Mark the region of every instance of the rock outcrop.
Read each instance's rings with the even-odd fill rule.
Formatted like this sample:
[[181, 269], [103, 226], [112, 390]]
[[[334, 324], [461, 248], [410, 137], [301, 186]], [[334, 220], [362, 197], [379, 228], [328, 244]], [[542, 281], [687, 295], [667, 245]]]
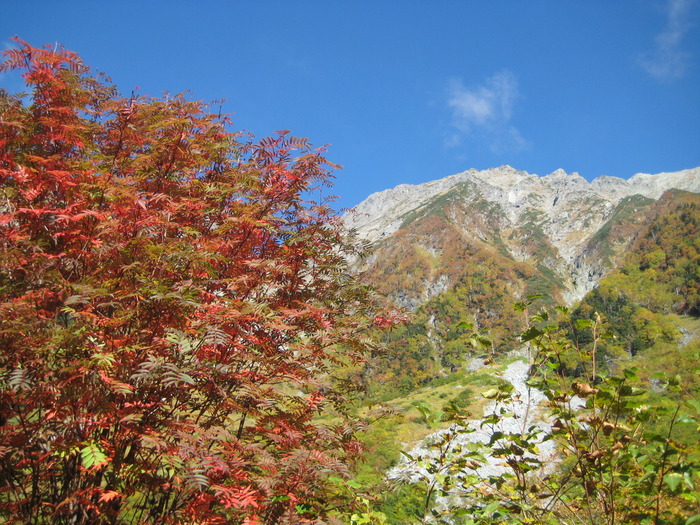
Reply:
[[[420, 285], [412, 291], [396, 290], [392, 293], [405, 307], [414, 308], [448, 286], [459, 276], [447, 267], [450, 263], [443, 258], [445, 252], [455, 248], [455, 235], [447, 235], [446, 229], [459, 235], [466, 251], [467, 246], [487, 249], [518, 262], [530, 265], [557, 286], [562, 300], [572, 302], [582, 297], [609, 271], [653, 213], [654, 204], [666, 191], [675, 190], [700, 193], [700, 168], [654, 175], [636, 174], [628, 180], [603, 175], [590, 183], [578, 174], [559, 170], [542, 177], [506, 166], [482, 171], [471, 170], [419, 185], [402, 185], [372, 195], [343, 216], [346, 226], [372, 246], [375, 256], [359, 264], [360, 270], [383, 264], [399, 253], [409, 254], [408, 249], [397, 249], [396, 244], [411, 243], [415, 252], [431, 258], [429, 271], [423, 271]], [[432, 230], [425, 223], [430, 219], [433, 225]]]

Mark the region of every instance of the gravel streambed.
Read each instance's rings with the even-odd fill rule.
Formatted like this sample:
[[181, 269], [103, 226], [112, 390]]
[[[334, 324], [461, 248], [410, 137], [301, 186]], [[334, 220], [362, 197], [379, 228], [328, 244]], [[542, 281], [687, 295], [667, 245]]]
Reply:
[[[432, 433], [407, 453], [413, 460], [403, 457], [399, 463], [388, 472], [387, 478], [412, 482], [417, 482], [422, 479], [431, 483], [444, 472], [434, 472], [435, 461], [439, 458], [441, 451], [427, 445], [431, 443], [442, 443], [442, 453], [458, 455], [460, 450], [465, 451], [469, 448], [467, 444], [488, 443], [496, 431], [506, 434], [525, 434], [533, 424], [543, 431], [538, 441], [551, 429], [545, 421], [543, 406], [546, 398], [542, 392], [526, 385], [530, 365], [520, 359], [512, 363], [502, 372], [501, 377], [512, 384], [514, 388], [509, 400], [488, 403], [484, 410], [484, 418], [495, 413], [510, 413], [495, 424], [489, 423], [482, 425], [483, 419], [465, 421], [461, 426], [474, 431], [467, 433], [455, 432], [457, 425]], [[492, 476], [500, 476], [510, 469], [505, 463], [505, 458], [486, 455], [486, 463], [470, 472], [483, 479], [487, 479]], [[538, 443], [536, 457], [541, 461], [543, 473], [551, 469], [556, 463], [556, 446], [553, 440]], [[456, 493], [436, 497], [436, 507], [446, 507], [449, 503], [454, 508], [454, 499], [459, 497]]]

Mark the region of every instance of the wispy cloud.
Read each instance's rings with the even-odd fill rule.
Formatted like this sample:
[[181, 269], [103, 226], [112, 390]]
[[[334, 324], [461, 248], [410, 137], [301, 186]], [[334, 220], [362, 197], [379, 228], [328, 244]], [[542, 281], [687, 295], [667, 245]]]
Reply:
[[481, 85], [470, 88], [465, 87], [461, 80], [454, 80], [451, 85], [447, 104], [451, 111], [455, 132], [450, 138], [447, 144], [453, 146], [459, 144], [464, 136], [471, 135], [477, 133], [489, 141], [491, 149], [498, 152], [513, 151], [518, 151], [526, 147], [527, 143], [518, 130], [510, 123], [514, 105], [519, 96], [517, 80], [510, 71], [502, 71], [486, 79]]
[[665, 8], [666, 24], [662, 32], [655, 37], [653, 50], [640, 56], [639, 62], [643, 69], [656, 79], [667, 82], [671, 82], [680, 78], [684, 75], [690, 54], [683, 49], [683, 38], [690, 29], [689, 17], [694, 0], [668, 0]]

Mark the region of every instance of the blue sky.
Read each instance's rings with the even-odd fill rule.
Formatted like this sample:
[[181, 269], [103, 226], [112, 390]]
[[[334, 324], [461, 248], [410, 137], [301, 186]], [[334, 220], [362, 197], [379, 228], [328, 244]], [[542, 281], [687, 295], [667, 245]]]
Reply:
[[[0, 23], [0, 46], [10, 47], [15, 35], [35, 45], [58, 42], [81, 55], [88, 65], [111, 76], [124, 95], [137, 86], [143, 95], [190, 91], [193, 98], [205, 100], [226, 99], [223, 110], [232, 114], [235, 126], [261, 137], [286, 128], [318, 145], [329, 144], [328, 159], [344, 166], [335, 179], [336, 208], [354, 206], [371, 193], [403, 183], [422, 183], [472, 168], [483, 169], [507, 164], [542, 176], [559, 168], [577, 172], [590, 180], [603, 174], [627, 178], [638, 172], [656, 173], [700, 166], [700, 0], [645, 0], [417, 1], [413, 0], [295, 1], [29, 1], [3, 1]], [[20, 90], [16, 77], [0, 75], [0, 88]]]

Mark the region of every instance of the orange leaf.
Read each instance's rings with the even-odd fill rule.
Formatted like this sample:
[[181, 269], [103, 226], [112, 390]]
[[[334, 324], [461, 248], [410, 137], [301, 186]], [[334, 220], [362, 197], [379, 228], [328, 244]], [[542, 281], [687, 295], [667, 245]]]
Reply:
[[106, 491], [99, 497], [99, 502], [108, 502], [114, 499], [122, 497], [121, 493], [117, 491]]

